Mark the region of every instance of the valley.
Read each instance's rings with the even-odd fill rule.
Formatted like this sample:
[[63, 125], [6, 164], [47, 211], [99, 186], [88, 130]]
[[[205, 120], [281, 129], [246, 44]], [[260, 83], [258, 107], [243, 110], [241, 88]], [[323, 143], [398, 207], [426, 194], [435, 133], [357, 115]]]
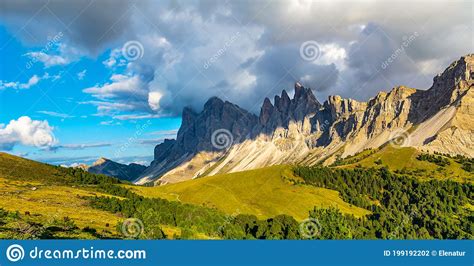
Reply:
[[[272, 100], [265, 98], [258, 116], [230, 102], [212, 96], [200, 111], [187, 107], [183, 109], [181, 126], [175, 139], [165, 139], [154, 148], [154, 159], [148, 167], [136, 163], [124, 164], [101, 158], [91, 166], [81, 165], [74, 167], [54, 166], [0, 152], [0, 238], [5, 239], [313, 239], [474, 239], [474, 166], [473, 96], [473, 54], [459, 58], [433, 79], [433, 86], [426, 91], [400, 86], [388, 92], [381, 92], [364, 103], [331, 95], [321, 104], [311, 90], [296, 82], [292, 99], [285, 89]], [[308, 224], [313, 227], [310, 234], [304, 230]]]

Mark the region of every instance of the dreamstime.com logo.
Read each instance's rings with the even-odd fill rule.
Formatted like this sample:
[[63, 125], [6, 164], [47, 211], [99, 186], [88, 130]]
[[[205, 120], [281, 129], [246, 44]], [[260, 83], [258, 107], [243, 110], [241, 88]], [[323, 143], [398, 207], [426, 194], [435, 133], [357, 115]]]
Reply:
[[305, 239], [311, 239], [316, 237], [320, 235], [321, 233], [321, 225], [317, 219], [312, 218], [308, 218], [300, 223], [299, 227], [299, 231], [302, 238]]
[[108, 260], [138, 260], [136, 259], [145, 260], [147, 257], [147, 253], [145, 250], [135, 249], [127, 249], [129, 250], [121, 249], [116, 250], [114, 249], [96, 249], [92, 246], [72, 249], [44, 249], [36, 247], [32, 248], [26, 252], [22, 246], [17, 244], [13, 244], [8, 247], [6, 251], [6, 257], [9, 262], [18, 262], [24, 259], [26, 254], [27, 259], [32, 260], [95, 260], [99, 259]]
[[211, 136], [211, 143], [213, 147], [219, 150], [227, 149], [231, 147], [234, 141], [233, 135], [232, 134], [229, 130], [225, 129], [218, 129], [213, 132]]
[[138, 238], [144, 231], [144, 226], [143, 222], [139, 219], [134, 218], [131, 218], [127, 219], [122, 223], [121, 230], [124, 236], [128, 238]]
[[122, 54], [124, 58], [125, 58], [129, 61], [135, 61], [143, 57], [144, 53], [144, 46], [139, 41], [133, 40], [125, 43], [122, 48]]
[[17, 244], [12, 244], [14, 245], [9, 246], [6, 251], [6, 256], [8, 260], [12, 262], [16, 262], [24, 259], [25, 253], [23, 247]]
[[308, 61], [315, 61], [319, 58], [321, 54], [321, 50], [319, 45], [316, 41], [312, 40], [304, 42], [300, 45], [300, 56], [303, 60]]

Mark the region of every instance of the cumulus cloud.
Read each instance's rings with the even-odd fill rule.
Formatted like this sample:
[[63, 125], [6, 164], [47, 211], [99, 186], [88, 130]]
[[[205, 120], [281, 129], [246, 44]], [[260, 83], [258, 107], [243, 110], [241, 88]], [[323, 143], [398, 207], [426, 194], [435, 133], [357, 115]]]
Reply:
[[[82, 52], [75, 48], [61, 43], [57, 45], [57, 51], [49, 49], [48, 50], [44, 49], [40, 51], [35, 51], [24, 54], [29, 57], [32, 61], [30, 62], [40, 62], [46, 67], [44, 68], [49, 68], [55, 66], [64, 66], [69, 64], [80, 59]], [[55, 44], [53, 48], [56, 46]]]
[[47, 121], [32, 120], [29, 116], [22, 116], [16, 120], [12, 120], [6, 125], [0, 125], [0, 150], [11, 150], [15, 145], [20, 144], [28, 146], [33, 146], [41, 148], [46, 148], [51, 147], [57, 143], [57, 141], [53, 134], [53, 127], [51, 127]]
[[99, 100], [88, 102], [97, 106], [102, 115], [115, 113], [119, 111], [132, 111], [151, 112], [151, 108], [148, 102], [148, 97], [149, 93], [148, 88], [148, 83], [139, 75], [131, 75], [115, 74], [110, 77], [110, 82], [85, 89], [83, 91], [91, 95]]
[[0, 90], [5, 89], [11, 88], [12, 89], [28, 89], [35, 85], [39, 82], [41, 78], [36, 75], [33, 75], [26, 83], [14, 82], [9, 82], [1, 80], [0, 81]]
[[[0, 13], [1, 19], [13, 30], [23, 27], [26, 18], [33, 17], [33, 21], [25, 27], [38, 41], [59, 31], [64, 31], [64, 42], [94, 56], [106, 52], [110, 55], [103, 63], [115, 73], [108, 82], [83, 90], [96, 98], [88, 104], [96, 105], [101, 115], [128, 115], [132, 112], [142, 115], [179, 114], [185, 105], [199, 110], [209, 97], [218, 96], [257, 112], [264, 97], [273, 95], [291, 87], [296, 80], [314, 89], [321, 101], [331, 94], [365, 100], [381, 90], [389, 90], [392, 86], [401, 85], [423, 88], [429, 88], [433, 76], [444, 69], [452, 61], [472, 51], [472, 3], [468, 1], [431, 1], [428, 6], [425, 1], [400, 2], [386, 1], [219, 1], [210, 0], [193, 2], [167, 1], [98, 1], [90, 3], [55, 1], [37, 1], [27, 4], [20, 1], [6, 0]], [[144, 56], [134, 61], [127, 60], [121, 53], [122, 45], [131, 40], [138, 40], [144, 47]], [[315, 61], [304, 61], [299, 54], [301, 44], [307, 41], [318, 42], [320, 55]], [[381, 68], [384, 61], [393, 55], [406, 40], [417, 32], [417, 36], [389, 66]], [[25, 35], [23, 39], [27, 43], [31, 38]], [[65, 23], [59, 24], [55, 16]], [[78, 17], [77, 10], [83, 11]]]

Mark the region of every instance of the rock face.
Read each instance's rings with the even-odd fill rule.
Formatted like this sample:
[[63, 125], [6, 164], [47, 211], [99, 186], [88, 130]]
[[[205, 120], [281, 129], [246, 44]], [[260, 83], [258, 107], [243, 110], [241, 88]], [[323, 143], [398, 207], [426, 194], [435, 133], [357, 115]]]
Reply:
[[148, 167], [138, 164], [132, 163], [128, 165], [118, 163], [105, 158], [101, 158], [94, 162], [92, 166], [88, 167], [87, 171], [91, 173], [98, 174], [102, 174], [110, 176], [115, 177], [122, 180], [131, 181], [136, 180], [144, 171]]
[[195, 157], [198, 153], [213, 153], [220, 152], [219, 148], [212, 144], [212, 134], [218, 130], [228, 132], [229, 137], [232, 139], [230, 144], [236, 144], [246, 139], [250, 138], [252, 130], [258, 123], [258, 117], [232, 103], [223, 101], [217, 97], [213, 97], [206, 102], [203, 111], [198, 113], [189, 108], [184, 108], [182, 115], [182, 124], [177, 134], [177, 140], [167, 140], [155, 147], [155, 155], [154, 160], [141, 177], [140, 183], [145, 183], [153, 180], [158, 176], [168, 173], [168, 178], [160, 181], [165, 182], [174, 182], [181, 181], [180, 176], [186, 176], [184, 180], [189, 179], [189, 175], [193, 176], [196, 170], [193, 165], [187, 165], [183, 171], [171, 171], [179, 166], [184, 164]]
[[[366, 102], [360, 102], [350, 99], [344, 99], [339, 96], [330, 96], [323, 104], [319, 103], [310, 89], [296, 82], [293, 100], [285, 90], [273, 100], [265, 99], [258, 117], [229, 102], [224, 102], [217, 98], [212, 98], [206, 103], [202, 112], [198, 113], [188, 108], [183, 109], [183, 121], [176, 140], [167, 140], [155, 148], [155, 160], [135, 182], [140, 183], [155, 182], [159, 184], [179, 182], [203, 175], [246, 170], [277, 164], [288, 163], [313, 164], [323, 161], [329, 163], [337, 156], [343, 157], [354, 154], [366, 148], [376, 148], [395, 138], [403, 137], [402, 146], [410, 146], [427, 151], [474, 156], [474, 93], [472, 89], [474, 73], [474, 54], [463, 57], [453, 63], [442, 73], [435, 77], [432, 87], [427, 90], [419, 90], [402, 86], [397, 87], [388, 92], [381, 92]], [[231, 134], [232, 144], [224, 149], [217, 149], [212, 141], [213, 133], [222, 129]]]

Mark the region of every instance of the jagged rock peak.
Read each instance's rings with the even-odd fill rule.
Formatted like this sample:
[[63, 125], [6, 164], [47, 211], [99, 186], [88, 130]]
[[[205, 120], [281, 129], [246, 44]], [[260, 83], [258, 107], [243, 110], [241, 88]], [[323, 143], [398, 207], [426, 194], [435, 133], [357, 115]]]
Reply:
[[91, 165], [94, 166], [101, 165], [111, 160], [108, 159], [103, 157], [101, 157]]
[[210, 98], [209, 98], [207, 102], [205, 103], [204, 108], [205, 109], [214, 108], [218, 106], [220, 106], [224, 104], [224, 101], [219, 98], [215, 96]]
[[311, 99], [315, 101], [317, 101], [315, 96], [310, 88], [306, 88], [298, 82], [296, 82], [294, 87], [295, 91], [294, 99], [297, 100], [304, 98], [302, 99]]
[[[269, 98], [267, 97], [266, 97], [261, 108], [260, 117], [259, 115], [259, 120], [262, 125], [265, 125], [268, 121], [272, 113], [274, 108]], [[277, 99], [275, 99], [275, 106], [277, 103]], [[279, 103], [279, 98], [278, 101]]]
[[448, 68], [446, 68], [444, 72], [439, 74], [434, 78], [435, 80], [441, 77], [445, 76], [449, 76], [453, 77], [457, 79], [466, 80], [472, 80], [474, 77], [474, 54], [469, 54], [467, 55], [462, 57], [458, 60], [453, 62]]
[[455, 61], [441, 73], [434, 77], [433, 81], [433, 85], [429, 90], [449, 89], [453, 87], [457, 84], [462, 81], [472, 83], [474, 78], [474, 54], [469, 54]]

